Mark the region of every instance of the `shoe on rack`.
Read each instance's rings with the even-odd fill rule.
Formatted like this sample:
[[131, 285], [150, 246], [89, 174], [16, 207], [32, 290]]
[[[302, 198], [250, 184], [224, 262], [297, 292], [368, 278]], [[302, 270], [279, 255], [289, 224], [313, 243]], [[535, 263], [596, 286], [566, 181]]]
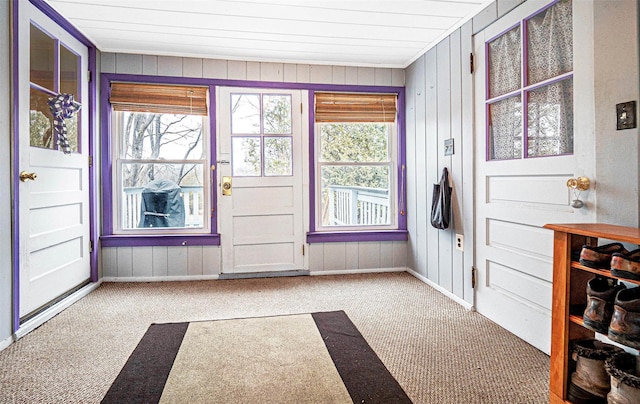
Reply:
[[592, 268], [610, 268], [610, 264], [613, 253], [621, 253], [626, 254], [628, 252], [621, 243], [612, 243], [596, 247], [584, 245], [580, 253], [579, 260], [580, 264]]
[[640, 349], [640, 287], [620, 290], [614, 301], [614, 310], [608, 331], [608, 337], [612, 340], [636, 349]]
[[610, 378], [605, 369], [605, 361], [615, 354], [622, 352], [622, 349], [595, 339], [571, 340], [571, 352], [572, 357], [576, 362], [576, 370], [572, 373], [567, 395], [569, 400], [575, 404], [587, 404], [606, 403], [607, 394], [610, 390]]
[[614, 310], [614, 301], [619, 291], [627, 287], [623, 284], [618, 284], [617, 280], [598, 276], [597, 276], [588, 281], [586, 290], [587, 298], [587, 305], [584, 311], [583, 316], [584, 326], [592, 330], [600, 333], [607, 334], [609, 326]]
[[626, 254], [620, 253], [613, 253], [610, 266], [612, 275], [627, 279], [640, 280], [640, 249], [636, 249]]
[[610, 377], [610, 391], [607, 396], [608, 403], [613, 404], [635, 404], [640, 403], [640, 376], [639, 372], [640, 366], [639, 360], [637, 356], [624, 352], [613, 355], [605, 361], [605, 367]]

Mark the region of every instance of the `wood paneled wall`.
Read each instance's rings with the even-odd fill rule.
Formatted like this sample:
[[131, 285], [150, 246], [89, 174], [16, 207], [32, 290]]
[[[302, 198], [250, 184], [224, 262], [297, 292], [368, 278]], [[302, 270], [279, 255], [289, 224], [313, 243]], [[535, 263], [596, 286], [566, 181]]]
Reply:
[[[520, 4], [524, 0], [500, 0], [491, 4], [475, 17], [425, 53], [406, 69], [407, 173], [407, 189], [409, 241], [407, 247], [409, 268], [417, 276], [464, 305], [471, 308], [474, 300], [471, 281], [474, 239], [473, 228], [474, 212], [473, 163], [474, 143], [473, 124], [474, 120], [473, 77], [470, 70], [470, 56], [473, 50], [473, 35], [481, 30]], [[444, 167], [448, 169], [453, 188], [452, 201], [452, 220], [449, 230], [439, 230], [430, 225], [430, 215], [433, 184], [438, 182]], [[444, 156], [444, 143], [445, 139], [453, 139], [455, 153], [451, 156]], [[456, 250], [456, 233], [464, 237], [464, 251]]]
[[209, 59], [187, 58], [164, 56], [102, 53], [100, 67], [102, 73], [134, 74], [163, 76], [220, 79], [277, 82], [362, 85], [404, 86], [404, 70], [400, 69], [319, 65], [311, 65], [255, 62]]
[[[404, 70], [400, 69], [268, 63], [143, 55], [101, 53], [99, 65], [102, 73], [134, 74], [160, 76], [299, 83], [398, 86], [404, 86]], [[182, 247], [118, 247], [101, 249], [101, 274], [106, 280], [159, 279], [207, 279], [219, 276], [221, 265], [220, 247], [202, 246], [186, 246]], [[351, 243], [322, 243], [309, 245], [308, 266], [312, 274], [406, 270], [407, 242], [355, 242]]]
[[[102, 249], [102, 276], [107, 280], [149, 280], [154, 278], [167, 280], [204, 279], [216, 279], [220, 273], [221, 263], [221, 254], [220, 247], [212, 246], [179, 246], [173, 247], [155, 246], [153, 247], [111, 247]], [[309, 269], [312, 274], [338, 274], [362, 272], [393, 271], [404, 271], [406, 267], [407, 250], [405, 242], [383, 242], [325, 243], [316, 243], [309, 245]]]

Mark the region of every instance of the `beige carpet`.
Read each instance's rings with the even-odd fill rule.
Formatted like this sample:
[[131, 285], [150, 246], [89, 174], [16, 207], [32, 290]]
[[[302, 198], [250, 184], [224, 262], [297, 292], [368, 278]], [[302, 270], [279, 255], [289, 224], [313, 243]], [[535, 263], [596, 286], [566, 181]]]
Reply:
[[[272, 402], [293, 404], [308, 401], [332, 403], [336, 402], [343, 403], [352, 401], [329, 355], [310, 315], [296, 315], [221, 321], [191, 323], [167, 380], [160, 403], [211, 402], [237, 402], [242, 403], [255, 402], [255, 397], [267, 398]], [[219, 371], [211, 373], [212, 362]]]
[[270, 316], [339, 310], [343, 309], [414, 403], [548, 403], [548, 382], [549, 360], [547, 356], [476, 313], [468, 311], [407, 273], [259, 279], [193, 282], [106, 284], [47, 323], [0, 353], [0, 403], [63, 403], [96, 403], [101, 400], [151, 323], [162, 323]]

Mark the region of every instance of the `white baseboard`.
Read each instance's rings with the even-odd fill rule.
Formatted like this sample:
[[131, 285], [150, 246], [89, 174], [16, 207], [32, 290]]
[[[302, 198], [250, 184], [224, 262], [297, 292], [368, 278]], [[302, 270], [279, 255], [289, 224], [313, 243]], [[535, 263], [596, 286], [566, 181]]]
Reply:
[[80, 289], [27, 321], [20, 325], [19, 329], [15, 332], [15, 340], [18, 340], [43, 324], [73, 304], [81, 299], [100, 286], [103, 280], [93, 283], [91, 283]]
[[0, 341], [0, 352], [2, 351], [11, 345], [14, 341], [14, 340], [13, 336], [11, 336], [2, 341]]
[[181, 281], [188, 281], [211, 280], [217, 280], [219, 277], [219, 275], [207, 275], [191, 276], [187, 275], [185, 276], [172, 276], [130, 277], [103, 277], [102, 280], [104, 282], [158, 282]]
[[310, 271], [310, 276], [333, 275], [359, 274], [368, 273], [374, 273], [397, 272], [405, 272], [407, 268], [403, 267], [397, 267], [395, 268], [384, 268], [362, 269], [341, 270], [327, 271]]
[[435, 283], [424, 276], [413, 270], [414, 269], [407, 268], [407, 272], [427, 284], [454, 301], [461, 305], [468, 310], [475, 311], [475, 306], [448, 291], [441, 286]]

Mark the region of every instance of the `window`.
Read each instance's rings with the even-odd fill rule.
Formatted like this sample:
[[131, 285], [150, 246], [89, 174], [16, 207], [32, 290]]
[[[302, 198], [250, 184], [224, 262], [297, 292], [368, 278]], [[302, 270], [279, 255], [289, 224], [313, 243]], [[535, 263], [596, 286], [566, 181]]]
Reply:
[[382, 230], [397, 229], [396, 197], [397, 181], [396, 174], [397, 156], [396, 94], [323, 93], [317, 92], [315, 96], [315, 159], [316, 231], [357, 230]]
[[[80, 57], [74, 53], [58, 40], [50, 36], [31, 23], [30, 28], [30, 146], [48, 149], [56, 149], [61, 148], [69, 152], [79, 153], [79, 128], [81, 127], [78, 114], [70, 113], [68, 118], [63, 119], [64, 123], [55, 130], [54, 119], [54, 112], [59, 113], [52, 104], [52, 100], [59, 95], [71, 96], [70, 100], [79, 108], [81, 103], [79, 81], [80, 69]], [[66, 136], [65, 140], [59, 139]]]
[[293, 175], [292, 159], [292, 130], [291, 95], [231, 93], [231, 126], [232, 170], [233, 176], [253, 177], [286, 176]]
[[114, 218], [113, 229], [115, 234], [141, 233], [152, 234], [170, 231], [181, 233], [208, 233], [210, 229], [209, 213], [210, 209], [209, 138], [208, 126], [207, 87], [196, 87], [119, 83], [112, 83], [110, 101], [112, 108], [113, 204]]
[[571, 0], [560, 0], [497, 37], [487, 42], [488, 67], [486, 107], [487, 114], [489, 147], [487, 154], [487, 160], [500, 160], [573, 154], [573, 56], [572, 5]]

